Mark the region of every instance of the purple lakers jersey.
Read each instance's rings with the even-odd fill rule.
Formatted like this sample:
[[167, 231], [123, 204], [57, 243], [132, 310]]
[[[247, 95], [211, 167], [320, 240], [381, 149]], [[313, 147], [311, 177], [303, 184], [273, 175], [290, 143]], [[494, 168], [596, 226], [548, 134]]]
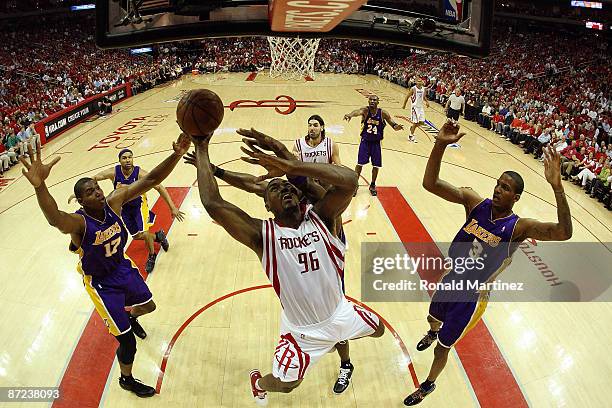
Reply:
[[[461, 279], [476, 280], [481, 283], [492, 282], [510, 263], [512, 254], [519, 244], [511, 242], [514, 229], [519, 218], [515, 213], [503, 218], [492, 220], [492, 203], [491, 199], [485, 199], [470, 212], [465, 223], [456, 235], [449, 249], [449, 257], [453, 260], [455, 267], [452, 273], [447, 274], [442, 280], [445, 281]], [[458, 260], [463, 263], [467, 258], [479, 259], [479, 262], [467, 268], [461, 273], [457, 269], [455, 261]]]
[[128, 233], [120, 217], [105, 203], [103, 220], [96, 219], [89, 215], [81, 208], [75, 212], [84, 217], [86, 225], [80, 248], [75, 248], [71, 242], [70, 250], [80, 255], [80, 261], [77, 269], [84, 275], [90, 275], [97, 278], [105, 278], [118, 272], [127, 271], [136, 267], [124, 252], [128, 237]]
[[371, 141], [379, 141], [383, 139], [383, 131], [385, 124], [382, 115], [382, 111], [379, 107], [374, 115], [372, 115], [369, 108], [367, 110], [367, 115], [365, 119], [362, 123], [362, 127], [361, 136], [362, 140]]
[[[115, 174], [114, 178], [113, 183], [114, 188], [116, 189], [118, 185], [128, 185], [133, 183], [138, 180], [139, 173], [140, 167], [135, 165], [132, 172], [128, 177], [125, 177], [121, 169], [121, 165], [115, 165]], [[123, 204], [123, 208], [136, 208], [141, 206], [143, 198], [140, 196]]]

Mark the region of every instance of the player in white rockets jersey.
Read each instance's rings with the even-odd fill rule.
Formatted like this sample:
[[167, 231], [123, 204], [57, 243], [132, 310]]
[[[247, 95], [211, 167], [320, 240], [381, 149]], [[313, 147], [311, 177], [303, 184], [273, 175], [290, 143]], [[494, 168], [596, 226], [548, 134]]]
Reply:
[[410, 133], [407, 140], [417, 143], [414, 133], [415, 129], [424, 123], [425, 117], [423, 102], [429, 109], [429, 102], [427, 98], [423, 80], [421, 78], [417, 77], [415, 84], [408, 92], [404, 101], [402, 109], [405, 109], [408, 100], [411, 99], [411, 119], [412, 125], [410, 128]]
[[324, 120], [318, 115], [312, 115], [308, 120], [308, 135], [296, 140], [292, 152], [298, 159], [304, 162], [315, 163], [329, 163], [341, 165], [338, 146], [330, 138], [325, 135]]
[[[221, 196], [211, 168], [208, 152], [210, 136], [193, 138], [196, 148], [195, 159], [185, 159], [196, 165], [200, 198], [209, 215], [235, 239], [252, 249], [260, 259], [264, 269], [282, 305], [280, 340], [272, 360], [273, 366], [272, 373], [262, 376], [258, 370], [251, 371], [251, 386], [254, 399], [260, 405], [267, 404], [267, 392], [289, 392], [299, 386], [308, 370], [324, 355], [332, 350], [340, 341], [369, 336], [381, 337], [385, 327], [376, 315], [348, 301], [342, 292], [341, 281], [344, 265], [344, 245], [336, 236], [336, 220], [349, 204], [357, 187], [357, 174], [347, 167], [320, 163], [306, 163], [293, 159], [289, 160], [266, 154], [257, 148], [269, 149], [268, 137], [258, 132], [240, 129], [240, 135], [251, 135], [246, 144], [253, 150], [242, 149], [250, 156], [246, 161], [264, 166], [268, 171], [267, 177], [291, 174], [322, 180], [332, 186], [316, 204], [305, 207], [300, 205], [298, 190], [292, 183], [280, 178], [274, 178], [267, 184], [264, 196], [265, 208], [274, 214], [274, 218], [265, 221], [253, 218], [236, 206], [224, 200]], [[353, 369], [347, 347], [341, 354], [342, 363], [338, 380], [342, 380], [338, 392], [344, 391], [348, 386]]]

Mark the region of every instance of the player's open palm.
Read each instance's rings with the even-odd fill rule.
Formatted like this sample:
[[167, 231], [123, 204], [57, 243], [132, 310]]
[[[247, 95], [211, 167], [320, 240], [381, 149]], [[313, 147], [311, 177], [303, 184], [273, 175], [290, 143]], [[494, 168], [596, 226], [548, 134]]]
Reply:
[[242, 157], [243, 160], [252, 164], [260, 165], [266, 169], [267, 174], [257, 177], [256, 181], [259, 182], [264, 180], [282, 176], [286, 174], [291, 165], [291, 161], [279, 158], [273, 155], [270, 155], [263, 152], [252, 146], [248, 146], [252, 149], [250, 150], [244, 147], [240, 149], [250, 157]]
[[41, 159], [40, 147], [40, 143], [37, 141], [37, 150], [36, 154], [33, 153], [32, 146], [28, 143], [28, 148], [29, 164], [27, 159], [23, 157], [19, 158], [24, 167], [21, 171], [31, 184], [36, 188], [40, 186], [48, 176], [52, 167], [59, 162], [61, 158], [58, 156], [51, 160], [51, 162], [44, 164]]
[[553, 186], [561, 186], [560, 161], [560, 155], [553, 146], [548, 146], [542, 150], [544, 150], [544, 160], [545, 174], [546, 180]]
[[449, 120], [442, 127], [439, 131], [438, 135], [437, 135], [435, 140], [446, 144], [450, 144], [458, 142], [466, 134], [463, 132], [459, 133], [460, 126], [456, 123]]
[[253, 128], [249, 129], [240, 128], [236, 132], [242, 136], [244, 135], [243, 142], [251, 147], [253, 145], [255, 145], [262, 149], [270, 151], [276, 151], [280, 149], [284, 146], [282, 142], [278, 141], [270, 136], [258, 131]]

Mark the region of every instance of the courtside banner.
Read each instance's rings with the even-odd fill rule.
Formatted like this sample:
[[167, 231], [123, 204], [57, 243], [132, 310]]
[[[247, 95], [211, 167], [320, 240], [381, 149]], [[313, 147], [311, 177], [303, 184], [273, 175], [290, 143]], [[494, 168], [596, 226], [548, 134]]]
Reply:
[[367, 2], [367, 0], [274, 0], [269, 3], [269, 20], [272, 31], [281, 32], [328, 32]]
[[128, 93], [128, 88], [125, 84], [112, 90], [105, 94], [110, 100], [113, 104], [114, 104], [130, 96]]
[[461, 22], [463, 13], [463, 0], [444, 0], [444, 18], [456, 22]]
[[50, 139], [67, 130], [71, 127], [81, 122], [99, 111], [98, 103], [104, 95], [109, 97], [113, 104], [118, 102], [131, 96], [131, 88], [130, 84], [124, 84], [110, 90], [105, 93], [93, 96], [73, 106], [71, 106], [44, 119], [34, 126], [41, 137], [41, 143], [44, 144]]
[[43, 129], [45, 137], [45, 141], [49, 141], [50, 139], [66, 130], [72, 126], [84, 120], [93, 114], [98, 112], [98, 102], [99, 98], [95, 97], [67, 109], [65, 109], [50, 117], [44, 120]]

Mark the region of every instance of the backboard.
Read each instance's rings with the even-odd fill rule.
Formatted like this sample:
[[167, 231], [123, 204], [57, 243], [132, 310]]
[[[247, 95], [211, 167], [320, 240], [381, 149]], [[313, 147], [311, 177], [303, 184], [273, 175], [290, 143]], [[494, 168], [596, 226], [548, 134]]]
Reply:
[[[290, 36], [368, 40], [414, 47], [449, 51], [472, 56], [486, 56], [489, 52], [493, 7], [493, 0], [369, 0], [295, 0], [96, 0], [97, 24], [97, 45], [102, 48], [113, 48], [139, 46], [163, 42], [214, 37], [253, 36]], [[302, 24], [287, 25], [281, 24], [292, 18], [294, 22], [297, 15]], [[331, 15], [332, 24], [321, 25], [316, 22]], [[333, 12], [344, 7], [351, 12], [343, 14]]]

